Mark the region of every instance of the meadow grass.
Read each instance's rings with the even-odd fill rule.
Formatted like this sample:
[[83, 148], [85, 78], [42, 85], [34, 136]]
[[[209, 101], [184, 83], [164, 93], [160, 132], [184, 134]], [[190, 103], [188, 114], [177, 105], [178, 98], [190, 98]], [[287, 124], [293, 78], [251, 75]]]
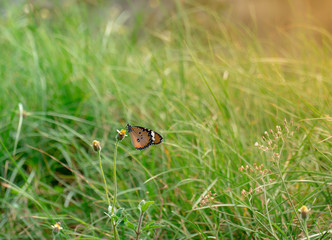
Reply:
[[[165, 142], [142, 151], [135, 150], [128, 137], [119, 143], [117, 153], [117, 207], [125, 209], [128, 220], [136, 225], [141, 215], [143, 224], [154, 221], [162, 226], [140, 234], [141, 239], [296, 239], [310, 237], [314, 239], [331, 239], [331, 187], [332, 157], [331, 152], [332, 90], [332, 36], [318, 28], [310, 30], [320, 34], [320, 41], [301, 31], [292, 35], [280, 33], [284, 42], [260, 41], [252, 29], [234, 25], [210, 8], [178, 4], [168, 17], [151, 27], [144, 11], [130, 13], [101, 6], [93, 7], [83, 4], [55, 5], [50, 9], [4, 1], [0, 26], [0, 142], [0, 160], [1, 200], [0, 239], [114, 239], [111, 219], [106, 214], [115, 189], [113, 170], [116, 130], [125, 127], [126, 123], [152, 128], [163, 135]], [[97, 153], [92, 150], [91, 144], [95, 138], [102, 143], [101, 160], [110, 199], [105, 195], [105, 187]], [[135, 239], [137, 234], [126, 225], [121, 223], [117, 227], [120, 239]], [[137, 208], [142, 199], [155, 202], [144, 216]], [[305, 222], [298, 211], [304, 205], [311, 209]], [[60, 221], [62, 229], [56, 235], [50, 226]], [[200, 23], [197, 14], [207, 20], [207, 25]]]

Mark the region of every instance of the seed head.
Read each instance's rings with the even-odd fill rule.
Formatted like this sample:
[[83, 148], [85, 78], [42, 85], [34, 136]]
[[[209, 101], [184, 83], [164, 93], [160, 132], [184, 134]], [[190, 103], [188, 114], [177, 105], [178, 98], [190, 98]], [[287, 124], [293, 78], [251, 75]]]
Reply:
[[240, 173], [241, 172], [245, 169], [242, 164], [241, 167], [239, 169]]
[[200, 207], [203, 207], [204, 206], [213, 204], [215, 201], [215, 199], [216, 193], [212, 193], [210, 190], [201, 200], [200, 203]]
[[241, 194], [243, 196], [245, 196], [247, 193], [248, 192], [244, 189], [242, 189]]
[[99, 152], [101, 151], [101, 146], [99, 141], [95, 140], [92, 142], [92, 146], [94, 150], [94, 151]]

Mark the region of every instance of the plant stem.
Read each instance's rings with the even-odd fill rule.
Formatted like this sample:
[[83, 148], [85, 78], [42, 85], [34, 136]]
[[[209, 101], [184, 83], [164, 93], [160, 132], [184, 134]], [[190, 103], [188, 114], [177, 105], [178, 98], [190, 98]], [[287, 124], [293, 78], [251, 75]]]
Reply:
[[103, 170], [101, 162], [101, 157], [100, 152], [102, 151], [98, 151], [98, 153], [99, 163], [103, 179], [105, 187], [105, 192], [108, 204], [109, 207], [110, 204], [110, 200], [108, 196], [107, 185]]
[[136, 234], [136, 240], [140, 239], [139, 238], [141, 225], [142, 225], [142, 221], [144, 213], [145, 212], [141, 212], [139, 220], [137, 229]]
[[116, 169], [116, 163], [117, 153], [118, 141], [116, 141], [114, 153], [114, 164], [113, 169], [114, 185], [114, 195], [113, 199], [112, 210], [111, 215], [113, 214], [115, 207], [117, 192], [117, 186]]
[[[114, 164], [113, 168], [114, 186], [114, 192], [112, 208], [111, 215], [112, 216], [114, 212], [116, 202], [117, 192], [117, 185], [116, 170], [116, 166], [117, 150], [119, 141], [117, 139], [116, 141], [114, 153]], [[118, 235], [116, 227], [116, 224], [113, 218], [112, 221], [114, 233], [114, 239], [116, 240], [118, 239]]]
[[[116, 141], [114, 156], [114, 178], [115, 190], [113, 202], [112, 207], [111, 216], [113, 215], [115, 207], [115, 204], [117, 192], [117, 188], [116, 173], [116, 161], [117, 153], [118, 141]], [[105, 177], [102, 166], [101, 159], [100, 151], [98, 151], [98, 155], [100, 168], [101, 169], [102, 177], [104, 182], [106, 198], [107, 198], [108, 205], [109, 207], [111, 203], [109, 198], [107, 189], [107, 185]], [[112, 223], [114, 231], [114, 239], [116, 240], [118, 239], [118, 235], [116, 227], [116, 224], [114, 220], [112, 220]]]
[[307, 227], [307, 222], [305, 219], [304, 224], [304, 228], [307, 240], [309, 240], [308, 230]]

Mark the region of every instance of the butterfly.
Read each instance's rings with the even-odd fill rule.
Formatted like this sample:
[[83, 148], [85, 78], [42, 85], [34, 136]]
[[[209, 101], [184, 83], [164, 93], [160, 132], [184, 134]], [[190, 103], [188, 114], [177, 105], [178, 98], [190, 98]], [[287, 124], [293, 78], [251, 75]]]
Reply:
[[133, 146], [138, 150], [142, 150], [146, 148], [151, 145], [154, 145], [162, 143], [163, 137], [158, 133], [154, 131], [153, 130], [138, 126], [132, 126], [129, 124], [127, 124], [128, 134], [129, 132], [130, 136]]

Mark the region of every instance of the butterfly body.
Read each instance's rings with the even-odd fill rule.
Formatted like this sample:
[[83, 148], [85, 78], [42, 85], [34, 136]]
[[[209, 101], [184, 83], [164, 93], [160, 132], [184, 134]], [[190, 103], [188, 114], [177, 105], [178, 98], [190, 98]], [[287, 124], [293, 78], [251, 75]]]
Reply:
[[128, 132], [130, 135], [131, 140], [134, 147], [138, 150], [142, 150], [152, 145], [160, 144], [161, 143], [163, 139], [161, 135], [153, 130], [138, 126], [132, 126], [129, 124], [127, 124]]

